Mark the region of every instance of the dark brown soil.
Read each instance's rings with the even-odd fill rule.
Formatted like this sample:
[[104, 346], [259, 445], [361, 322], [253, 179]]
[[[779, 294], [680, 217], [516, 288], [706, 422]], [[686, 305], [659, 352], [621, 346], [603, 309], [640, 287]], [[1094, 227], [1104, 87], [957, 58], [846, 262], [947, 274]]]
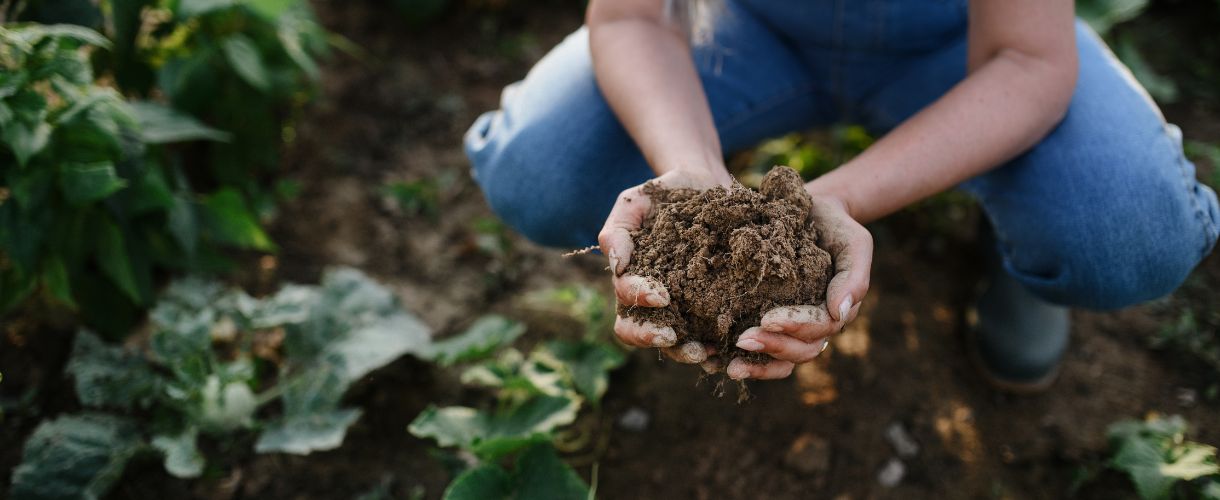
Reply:
[[740, 333], [758, 324], [762, 315], [773, 307], [824, 303], [832, 257], [819, 246], [811, 212], [812, 202], [797, 172], [781, 165], [772, 169], [765, 177], [758, 192], [738, 184], [726, 189], [719, 187], [703, 191], [661, 188], [650, 181], [643, 190], [652, 200], [652, 209], [638, 230], [633, 232], [634, 250], [625, 273], [658, 279], [670, 294], [670, 304], [663, 308], [630, 307], [619, 304], [619, 315], [674, 328], [679, 343], [694, 340], [717, 347], [716, 356], [726, 361], [739, 356], [751, 361], [764, 362], [769, 356], [738, 349], [735, 344]]

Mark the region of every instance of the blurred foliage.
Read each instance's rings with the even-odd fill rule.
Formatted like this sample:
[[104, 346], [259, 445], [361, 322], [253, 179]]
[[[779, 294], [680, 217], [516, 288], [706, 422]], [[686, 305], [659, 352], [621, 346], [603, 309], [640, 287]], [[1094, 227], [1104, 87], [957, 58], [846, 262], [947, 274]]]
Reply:
[[[609, 372], [626, 362], [623, 354], [605, 340], [607, 333], [602, 322], [607, 311], [593, 312], [606, 298], [587, 296], [593, 291], [583, 288], [565, 287], [530, 294], [534, 302], [550, 296], [564, 302], [553, 309], [570, 311], [584, 323], [579, 340], [551, 340], [538, 345], [527, 355], [514, 348], [503, 349], [497, 354], [483, 348], [468, 351], [462, 360], [473, 361], [495, 355], [465, 369], [461, 377], [463, 383], [488, 389], [495, 395], [489, 410], [461, 406], [441, 407], [430, 405], [409, 426], [410, 432], [419, 437], [434, 439], [441, 447], [455, 447], [474, 456], [476, 461], [464, 465], [446, 491], [444, 498], [458, 499], [495, 498], [589, 498], [589, 489], [574, 471], [557, 456], [556, 448], [563, 439], [562, 428], [574, 424], [582, 407], [588, 403], [597, 408], [608, 387]], [[487, 328], [480, 345], [504, 345], [504, 337]], [[473, 328], [458, 337], [463, 345], [475, 344], [467, 339], [478, 329]], [[501, 323], [502, 319], [494, 316], [477, 322]], [[512, 464], [511, 471], [502, 466], [506, 461]]]
[[[282, 139], [287, 135], [290, 116], [313, 95], [320, 71], [314, 58], [327, 52], [327, 35], [316, 22], [307, 2], [300, 0], [257, 0], [235, 1], [199, 0], [160, 0], [154, 4], [148, 0], [122, 0], [149, 2], [140, 9], [120, 8], [120, 0], [114, 0], [114, 13], [124, 10], [139, 17], [115, 23], [116, 52], [117, 66], [129, 69], [115, 77], [125, 92], [146, 96], [155, 88], [166, 96], [173, 106], [233, 135], [232, 143], [210, 145], [204, 156], [210, 175], [205, 177], [210, 183], [237, 187], [252, 199], [262, 195], [260, 175], [275, 174]], [[127, 26], [135, 32], [119, 32], [117, 26]]]
[[33, 294], [80, 312], [87, 322], [111, 335], [125, 334], [139, 306], [151, 300], [156, 269], [208, 269], [220, 261], [220, 246], [271, 249], [271, 245], [239, 197], [225, 189], [211, 195], [196, 195], [181, 167], [167, 152], [167, 144], [186, 141], [223, 141], [230, 136], [171, 109], [149, 102], [128, 103], [112, 88], [96, 85], [87, 58], [90, 48], [110, 45], [100, 34], [77, 26], [32, 24], [0, 28], [0, 66], [5, 70], [0, 79], [0, 177], [0, 314], [11, 310]]
[[291, 113], [310, 96], [319, 72], [314, 58], [325, 53], [327, 35], [314, 21], [308, 3], [302, 0], [33, 0], [0, 4], [2, 18], [29, 21], [0, 28], [0, 126], [0, 316], [36, 297], [52, 307], [31, 307], [31, 311], [73, 310], [91, 327], [113, 338], [126, 334], [150, 299], [164, 272], [215, 271], [228, 267], [225, 249], [275, 250], [259, 220], [283, 195], [279, 189], [267, 190]]
[[[23, 462], [14, 475], [14, 490], [39, 498], [52, 493], [55, 498], [102, 496], [137, 449], [161, 453], [166, 471], [177, 477], [199, 477], [207, 463], [197, 444], [200, 435], [223, 436], [258, 427], [255, 452], [300, 454], [337, 448], [362, 411], [340, 405], [344, 394], [351, 385], [369, 373], [407, 353], [427, 357], [431, 351], [429, 329], [401, 308], [390, 292], [353, 269], [328, 270], [320, 287], [289, 285], [262, 301], [212, 282], [191, 278], [169, 285], [151, 315], [152, 333], [144, 352], [109, 345], [88, 331], [79, 332], [65, 371], [72, 376], [78, 400], [89, 412], [42, 423], [26, 444]], [[257, 409], [274, 402], [282, 410], [271, 418]]]
[[1171, 103], [1187, 99], [1194, 105], [1220, 106], [1220, 67], [1213, 63], [1220, 59], [1220, 33], [1213, 28], [1220, 19], [1220, 2], [1185, 0], [1077, 0], [1077, 14], [1104, 37], [1119, 58], [1152, 96], [1162, 103]]
[[1178, 416], [1163, 418], [1155, 416], [1145, 421], [1123, 421], [1111, 425], [1107, 432], [1112, 454], [1108, 465], [1127, 474], [1135, 486], [1140, 497], [1146, 500], [1159, 500], [1175, 498], [1200, 498], [1210, 500], [1220, 500], [1220, 462], [1217, 458], [1216, 448], [1185, 439], [1187, 428], [1185, 420]]

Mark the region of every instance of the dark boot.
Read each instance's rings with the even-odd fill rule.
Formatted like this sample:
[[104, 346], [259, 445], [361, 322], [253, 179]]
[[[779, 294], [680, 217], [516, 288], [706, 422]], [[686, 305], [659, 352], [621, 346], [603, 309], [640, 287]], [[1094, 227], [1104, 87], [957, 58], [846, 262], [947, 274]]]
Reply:
[[1023, 393], [1039, 392], [1050, 386], [1055, 380], [1068, 343], [1070, 320], [1068, 308], [1046, 302], [1033, 294], [1005, 271], [998, 263], [990, 266], [990, 284], [976, 304], [976, 313], [971, 325], [969, 349], [980, 370], [992, 385], [1005, 391]]

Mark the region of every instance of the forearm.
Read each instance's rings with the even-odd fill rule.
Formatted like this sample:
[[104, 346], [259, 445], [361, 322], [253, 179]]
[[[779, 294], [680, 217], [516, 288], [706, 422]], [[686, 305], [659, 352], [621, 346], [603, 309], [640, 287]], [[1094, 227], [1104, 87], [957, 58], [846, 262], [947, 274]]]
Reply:
[[675, 170], [688, 170], [721, 183], [728, 182], [731, 178], [724, 167], [720, 143], [704, 93], [690, 54], [689, 46], [681, 33], [650, 19], [628, 17], [590, 24], [590, 45], [596, 78], [604, 96], [655, 172], [662, 174]]
[[1070, 100], [1075, 74], [1064, 75], [1065, 67], [1012, 53], [998, 55], [981, 66], [939, 100], [902, 124], [857, 157], [834, 171], [809, 183], [806, 188], [813, 194], [829, 194], [842, 199], [855, 219], [866, 223], [894, 212], [909, 204], [950, 188], [1009, 160], [1036, 144], [1061, 120]]

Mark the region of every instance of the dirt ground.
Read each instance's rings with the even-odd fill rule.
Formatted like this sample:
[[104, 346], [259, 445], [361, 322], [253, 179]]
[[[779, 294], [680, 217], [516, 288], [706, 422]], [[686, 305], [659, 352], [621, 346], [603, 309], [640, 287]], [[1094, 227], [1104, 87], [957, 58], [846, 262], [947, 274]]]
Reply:
[[[1220, 289], [1220, 258], [1213, 256], [1194, 274], [1203, 295], [1176, 298], [1112, 313], [1076, 312], [1071, 348], [1059, 382], [1045, 394], [1017, 398], [988, 389], [968, 362], [961, 342], [965, 311], [980, 276], [972, 213], [957, 220], [957, 230], [930, 232], [937, 214], [906, 212], [870, 228], [878, 241], [872, 288], [859, 318], [820, 359], [783, 381], [751, 384], [752, 400], [738, 406], [734, 397], [713, 398], [711, 382], [698, 383], [698, 369], [660, 360], [654, 351], [637, 351], [613, 377], [602, 408], [577, 422], [594, 443], [569, 455], [587, 480], [597, 463], [597, 492], [601, 498], [1059, 498], [1074, 491], [1082, 498], [1126, 498], [1132, 490], [1117, 473], [1096, 473], [1105, 448], [1104, 430], [1112, 421], [1154, 413], [1181, 414], [1196, 425], [1196, 440], [1220, 444], [1220, 404], [1199, 395], [1215, 375], [1186, 362], [1175, 353], [1148, 349], [1148, 341], [1173, 314], [1172, 301], [1214, 302]], [[502, 86], [523, 76], [531, 63], [580, 23], [580, 3], [552, 0], [498, 10], [502, 2], [474, 2], [424, 28], [407, 27], [378, 1], [315, 1], [324, 24], [367, 50], [367, 58], [337, 57], [326, 69], [321, 99], [303, 117], [285, 161], [289, 177], [302, 182], [303, 195], [283, 208], [272, 232], [281, 249], [269, 276], [313, 283], [327, 265], [355, 265], [393, 288], [436, 332], [449, 333], [488, 311], [521, 316], [515, 301], [525, 292], [570, 283], [586, 283], [611, 296], [603, 258], [592, 254], [568, 259], [498, 228], [470, 176], [459, 138], [478, 113], [496, 106]], [[427, 403], [456, 404], [478, 397], [457, 384], [453, 374], [404, 358], [357, 385], [347, 399], [366, 410], [340, 450], [303, 457], [251, 454], [252, 435], [230, 443], [204, 443], [209, 457], [229, 456], [202, 479], [185, 482], [168, 477], [154, 458], [131, 466], [110, 498], [351, 498], [382, 485], [396, 499], [421, 491], [426, 498], [439, 498], [451, 476], [428, 443], [408, 435], [405, 427]], [[70, 388], [60, 376], [69, 335], [53, 332], [34, 342], [6, 337], [0, 350], [6, 398], [36, 383], [45, 388], [34, 405], [45, 416], [72, 409]], [[380, 191], [384, 182], [441, 179], [438, 216], [402, 214]], [[9, 470], [19, 458], [19, 443], [37, 422], [33, 416], [11, 416], [0, 429], [0, 470]], [[1171, 119], [1199, 126], [1183, 126], [1187, 135], [1220, 142], [1220, 114], [1183, 107], [1166, 109]], [[885, 434], [899, 426], [918, 447], [901, 455]], [[902, 468], [904, 473], [894, 487], [881, 486], [878, 476]], [[251, 274], [238, 280], [258, 290], [272, 281]], [[528, 317], [536, 331], [555, 328]], [[1073, 491], [1077, 478], [1093, 477]]]

